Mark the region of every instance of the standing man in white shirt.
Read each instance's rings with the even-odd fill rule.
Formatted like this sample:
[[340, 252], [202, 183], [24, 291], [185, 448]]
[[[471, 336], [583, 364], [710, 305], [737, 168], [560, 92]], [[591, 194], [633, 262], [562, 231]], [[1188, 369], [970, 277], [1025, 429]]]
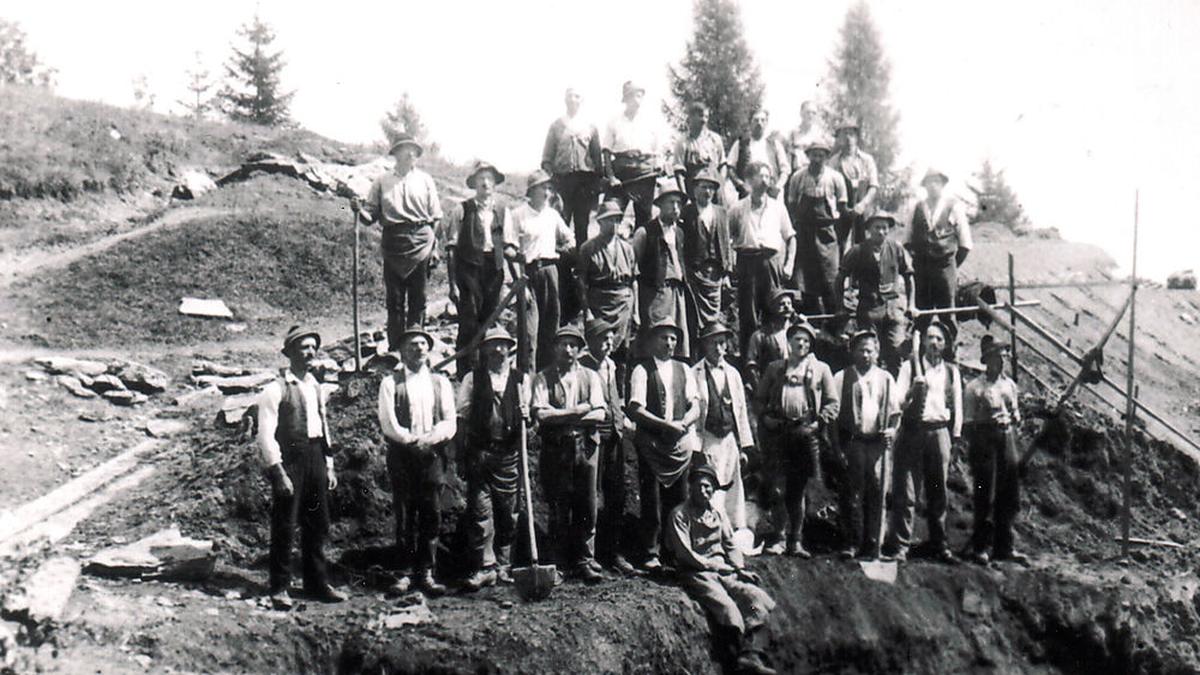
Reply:
[[847, 207], [841, 214], [838, 229], [839, 241], [844, 252], [852, 245], [862, 243], [866, 238], [865, 230], [866, 218], [874, 207], [880, 186], [877, 167], [874, 158], [860, 148], [860, 128], [856, 122], [846, 121], [837, 128], [837, 152], [828, 162], [829, 167], [841, 173], [845, 181], [848, 195]]
[[952, 446], [961, 443], [963, 412], [963, 389], [959, 369], [942, 357], [953, 334], [941, 322], [933, 321], [924, 330], [923, 353], [919, 367], [911, 360], [902, 364], [899, 372], [898, 385], [905, 407], [904, 423], [897, 439], [895, 458], [895, 482], [889, 539], [886, 549], [899, 561], [905, 560], [912, 542], [917, 493], [920, 485], [924, 485], [929, 548], [934, 559], [949, 563], [956, 562], [946, 539], [947, 483]]
[[300, 525], [304, 583], [307, 593], [324, 602], [340, 602], [346, 597], [328, 584], [324, 549], [329, 527], [328, 491], [337, 487], [324, 397], [318, 381], [310, 371], [322, 341], [316, 332], [293, 326], [284, 338], [282, 353], [289, 359], [289, 367], [279, 371], [279, 377], [265, 387], [258, 399], [258, 425], [257, 440], [263, 465], [272, 485], [272, 505], [270, 555], [270, 593], [273, 606], [281, 610], [291, 609], [293, 603], [289, 595], [291, 550], [297, 519]]
[[562, 201], [562, 216], [568, 225], [573, 225], [575, 241], [582, 243], [587, 240], [590, 213], [596, 204], [603, 162], [600, 138], [598, 128], [579, 114], [583, 98], [575, 88], [567, 88], [564, 95], [566, 114], [553, 122], [548, 131], [543, 150], [541, 168], [553, 177], [554, 186]]
[[750, 195], [734, 204], [729, 213], [730, 233], [737, 256], [735, 271], [739, 325], [739, 346], [741, 355], [745, 354], [750, 337], [764, 319], [770, 301], [776, 290], [784, 286], [784, 279], [795, 263], [796, 244], [793, 226], [783, 203], [769, 196], [768, 188], [772, 174], [769, 165], [757, 163], [749, 166], [746, 173], [751, 189]]
[[697, 386], [690, 368], [683, 362], [672, 358], [678, 343], [683, 338], [682, 331], [670, 320], [660, 322], [650, 328], [648, 337], [650, 356], [634, 367], [631, 375], [628, 414], [636, 426], [634, 441], [638, 454], [643, 556], [640, 566], [643, 571], [654, 572], [662, 569], [659, 557], [663, 526], [672, 510], [686, 499], [688, 470], [694, 453], [699, 451], [699, 442], [694, 426], [700, 415]]
[[560, 257], [570, 253], [576, 246], [575, 237], [557, 211], [548, 205], [552, 179], [544, 170], [536, 169], [529, 175], [526, 194], [529, 201], [513, 210], [514, 225], [519, 242], [519, 260], [525, 267], [526, 276], [537, 308], [537, 323], [529, 327], [535, 338], [531, 343], [533, 350], [531, 361], [540, 370], [553, 360], [552, 348], [554, 337], [561, 323], [561, 295], [565, 287], [572, 287], [572, 283], [560, 284], [559, 267]]
[[658, 136], [652, 121], [640, 112], [646, 89], [631, 81], [626, 81], [622, 89], [623, 113], [613, 118], [605, 129], [602, 141], [604, 169], [608, 184], [605, 197], [616, 199], [623, 210], [633, 200], [635, 217], [635, 229], [645, 226], [651, 220], [656, 178], [662, 163]]
[[389, 152], [395, 159], [394, 170], [377, 178], [372, 184], [365, 203], [355, 198], [351, 200], [351, 208], [367, 223], [379, 221], [382, 231], [383, 276], [386, 294], [388, 343], [394, 348], [405, 328], [424, 325], [426, 305], [426, 287], [431, 261], [436, 260], [435, 241], [435, 226], [444, 217], [436, 186], [431, 176], [415, 166], [417, 158], [424, 152], [422, 146], [408, 134], [401, 134], [391, 145]]
[[446, 588], [435, 580], [436, 555], [441, 525], [441, 496], [444, 480], [446, 446], [456, 433], [456, 416], [453, 386], [444, 375], [430, 372], [427, 361], [434, 342], [432, 336], [420, 329], [409, 329], [400, 338], [400, 361], [391, 376], [381, 379], [378, 403], [378, 417], [387, 446], [387, 467], [392, 489], [400, 577], [392, 591], [406, 592], [412, 582], [429, 596], [445, 593]]

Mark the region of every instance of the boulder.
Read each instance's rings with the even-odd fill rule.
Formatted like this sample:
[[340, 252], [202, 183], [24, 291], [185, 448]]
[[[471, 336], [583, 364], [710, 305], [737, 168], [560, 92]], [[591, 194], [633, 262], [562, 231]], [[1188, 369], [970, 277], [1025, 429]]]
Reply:
[[64, 609], [75, 587], [81, 567], [77, 560], [64, 556], [52, 557], [41, 565], [24, 583], [20, 591], [5, 600], [5, 612], [12, 615], [23, 616], [35, 622], [54, 621], [60, 620]]
[[91, 377], [102, 374], [108, 371], [108, 365], [98, 361], [82, 360], [69, 357], [51, 356], [49, 357], [41, 357], [34, 359], [34, 363], [41, 367], [49, 373], [57, 375], [85, 375]]
[[89, 388], [98, 393], [102, 393], [114, 390], [122, 390], [126, 389], [124, 384], [117, 376], [107, 373], [93, 377]]
[[89, 559], [83, 571], [88, 574], [105, 577], [151, 579], [167, 581], [203, 580], [212, 575], [216, 561], [212, 541], [194, 539], [182, 536], [178, 528], [173, 526], [130, 544], [105, 549]]
[[76, 377], [68, 375], [57, 375], [54, 381], [74, 395], [81, 398], [94, 398], [96, 393], [86, 388], [80, 380]]
[[45, 371], [39, 370], [28, 370], [23, 373], [25, 378], [30, 381], [45, 381], [49, 376]]
[[181, 301], [178, 312], [185, 315], [202, 317], [232, 319], [234, 315], [222, 299], [207, 299], [184, 297]]
[[155, 419], [146, 423], [146, 431], [149, 436], [156, 438], [165, 438], [189, 431], [190, 424], [182, 420], [160, 419]]
[[205, 173], [194, 169], [189, 169], [182, 172], [178, 182], [174, 187], [172, 193], [173, 198], [185, 200], [195, 199], [217, 187], [216, 182]]
[[132, 406], [144, 403], [149, 399], [146, 395], [134, 391], [124, 390], [112, 390], [104, 393], [103, 397], [107, 400], [116, 405], [127, 406]]
[[129, 389], [146, 394], [160, 393], [166, 390], [170, 378], [163, 371], [138, 363], [123, 361], [118, 361], [110, 365], [109, 372], [117, 376], [125, 385]]
[[260, 388], [275, 379], [276, 373], [272, 371], [262, 371], [257, 373], [233, 377], [210, 375], [204, 375], [192, 378], [199, 384], [205, 386], [217, 386], [224, 394], [231, 394], [251, 392]]
[[234, 377], [246, 374], [248, 372], [243, 368], [234, 366], [230, 366], [203, 359], [199, 359], [193, 362], [191, 371], [193, 376], [207, 375], [228, 376]]

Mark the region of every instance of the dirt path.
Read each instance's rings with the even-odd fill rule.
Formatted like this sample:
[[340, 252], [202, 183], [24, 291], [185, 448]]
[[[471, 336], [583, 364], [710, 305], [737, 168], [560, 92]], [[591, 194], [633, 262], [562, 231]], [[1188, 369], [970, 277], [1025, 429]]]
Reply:
[[124, 241], [141, 237], [164, 228], [180, 225], [197, 219], [218, 216], [229, 212], [225, 209], [206, 207], [183, 207], [169, 210], [155, 220], [131, 230], [108, 236], [82, 246], [64, 249], [54, 248], [17, 251], [0, 259], [0, 268], [5, 269], [0, 279], [1, 288], [41, 270], [60, 268], [82, 258], [103, 252]]

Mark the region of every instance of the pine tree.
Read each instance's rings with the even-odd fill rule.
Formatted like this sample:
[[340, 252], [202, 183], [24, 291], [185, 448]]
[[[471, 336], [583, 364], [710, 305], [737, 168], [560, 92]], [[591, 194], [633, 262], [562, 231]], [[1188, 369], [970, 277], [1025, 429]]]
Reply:
[[680, 130], [686, 127], [685, 107], [690, 103], [699, 101], [707, 106], [710, 112], [709, 126], [726, 139], [727, 145], [747, 132], [750, 115], [761, 106], [765, 88], [752, 53], [746, 42], [739, 8], [734, 0], [696, 0], [693, 9], [693, 34], [686, 46], [684, 57], [677, 66], [667, 66], [673, 103], [664, 103], [664, 112]]
[[214, 85], [209, 70], [205, 67], [201, 53], [197, 51], [194, 55], [194, 64], [186, 71], [187, 83], [187, 88], [191, 95], [187, 100], [181, 99], [177, 101], [193, 119], [202, 119], [216, 106], [213, 96], [209, 94]]
[[996, 170], [990, 160], [984, 160], [980, 170], [973, 175], [977, 184], [968, 186], [975, 195], [977, 210], [972, 222], [994, 222], [1003, 224], [1015, 231], [1027, 225], [1028, 220], [1016, 194], [1007, 183], [1003, 170]]
[[249, 43], [246, 49], [233, 48], [233, 54], [226, 66], [227, 83], [220, 93], [226, 114], [233, 120], [271, 126], [279, 126], [288, 123], [290, 118], [289, 107], [294, 92], [282, 92], [280, 84], [280, 75], [284, 64], [282, 51], [270, 52], [270, 46], [276, 37], [271, 28], [256, 15], [251, 23], [242, 26], [237, 33]]
[[880, 36], [866, 3], [861, 0], [849, 9], [840, 32], [840, 42], [831, 61], [827, 89], [832, 92], [829, 108], [835, 125], [844, 120], [856, 121], [860, 125], [862, 146], [876, 161], [882, 180], [891, 170], [899, 151], [899, 142], [897, 132], [899, 116], [889, 103], [890, 64], [883, 50]]
[[0, 19], [0, 86], [11, 84], [22, 84], [53, 87], [55, 70], [42, 64], [39, 58], [26, 44], [26, 34], [17, 22]]
[[389, 144], [394, 141], [399, 134], [406, 133], [421, 142], [426, 139], [427, 131], [420, 114], [410, 98], [409, 94], [405, 92], [390, 111], [388, 111], [380, 122], [381, 128]]

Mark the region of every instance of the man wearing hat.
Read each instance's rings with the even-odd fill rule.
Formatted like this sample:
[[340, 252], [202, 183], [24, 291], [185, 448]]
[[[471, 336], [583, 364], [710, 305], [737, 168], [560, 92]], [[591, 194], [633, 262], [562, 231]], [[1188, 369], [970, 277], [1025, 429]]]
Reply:
[[412, 582], [428, 595], [440, 595], [446, 588], [435, 580], [436, 556], [441, 525], [441, 501], [447, 445], [456, 433], [455, 394], [446, 376], [430, 371], [427, 361], [434, 342], [432, 336], [420, 329], [413, 328], [402, 334], [399, 343], [400, 361], [392, 373], [380, 381], [378, 418], [387, 446], [387, 468], [392, 490], [396, 527], [399, 579], [393, 589], [396, 593], [407, 591]]
[[644, 571], [655, 571], [661, 568], [659, 557], [662, 528], [673, 508], [684, 501], [687, 491], [687, 474], [693, 453], [700, 449], [694, 426], [700, 414], [698, 389], [692, 371], [681, 361], [672, 358], [683, 332], [671, 320], [664, 320], [650, 327], [648, 334], [649, 357], [635, 366], [631, 374], [628, 413], [636, 426], [634, 442], [638, 452], [640, 502], [642, 512], [643, 558], [641, 566]]
[[557, 554], [557, 562], [586, 583], [596, 583], [602, 579], [595, 557], [599, 428], [608, 415], [603, 386], [596, 372], [580, 365], [579, 358], [586, 345], [584, 335], [577, 327], [569, 325], [560, 328], [556, 334], [554, 363], [538, 373], [533, 381], [532, 416], [540, 424], [541, 448], [541, 476], [549, 504], [549, 535]]
[[843, 542], [842, 558], [860, 557], [874, 559], [879, 558], [884, 528], [884, 500], [889, 485], [887, 452], [891, 448], [901, 416], [899, 389], [890, 373], [876, 366], [878, 339], [872, 331], [860, 330], [850, 337], [852, 364], [835, 375], [833, 386], [839, 397], [838, 415], [835, 430], [845, 472], [840, 490], [838, 509]]
[[708, 128], [709, 110], [705, 104], [695, 100], [687, 106], [687, 130], [677, 139], [673, 153], [673, 159], [683, 167], [685, 174], [685, 190], [695, 197], [695, 181], [699, 175], [704, 174], [708, 180], [715, 180], [714, 201], [720, 201], [715, 196], [720, 194], [720, 188], [724, 184], [725, 170], [725, 145], [720, 135]]
[[[954, 307], [957, 289], [957, 272], [973, 245], [968, 217], [964, 205], [944, 190], [949, 178], [945, 174], [931, 167], [920, 183], [928, 195], [914, 208], [907, 246], [913, 257], [916, 306], [920, 309]], [[918, 319], [917, 326], [923, 328], [930, 319], [923, 317]], [[948, 315], [944, 320], [951, 325], [954, 319]]]
[[562, 201], [562, 216], [569, 226], [573, 223], [575, 242], [587, 241], [590, 212], [596, 206], [597, 189], [603, 165], [600, 137], [596, 126], [579, 115], [582, 97], [575, 88], [567, 88], [564, 97], [566, 114], [551, 125], [544, 143], [541, 166], [542, 170], [553, 177], [554, 186]]
[[926, 502], [929, 544], [934, 558], [947, 562], [955, 562], [946, 538], [947, 481], [952, 447], [961, 441], [963, 413], [963, 389], [959, 369], [944, 359], [945, 352], [953, 340], [953, 331], [936, 319], [924, 329], [920, 359], [907, 361], [899, 368], [898, 389], [904, 402], [905, 418], [896, 442], [894, 499], [887, 549], [900, 561], [905, 560], [912, 541], [917, 492], [923, 482]]
[[516, 369], [511, 354], [517, 343], [503, 327], [497, 326], [488, 330], [479, 348], [480, 358], [474, 371], [467, 373], [459, 387], [456, 401], [458, 428], [461, 432], [460, 467], [464, 470], [467, 486], [467, 545], [470, 552], [471, 573], [463, 586], [471, 591], [500, 582], [511, 583], [510, 567], [511, 555], [520, 503], [518, 499], [520, 424], [528, 414], [530, 399], [530, 381]]
[[684, 206], [680, 217], [684, 248], [683, 262], [686, 282], [691, 295], [693, 311], [689, 315], [689, 334], [697, 334], [702, 327], [724, 320], [722, 298], [724, 289], [730, 285], [735, 266], [735, 258], [730, 234], [728, 213], [724, 207], [713, 202], [713, 198], [720, 186], [720, 176], [708, 170], [703, 170], [691, 180], [693, 201]]
[[616, 200], [606, 200], [597, 214], [599, 233], [579, 247], [578, 257], [577, 280], [582, 287], [588, 313], [592, 317], [612, 324], [614, 332], [614, 352], [624, 354], [632, 337], [631, 326], [635, 325], [636, 288], [639, 271], [636, 255], [630, 242], [616, 232], [624, 214], [623, 209]]
[[680, 582], [689, 595], [703, 607], [723, 634], [717, 639], [730, 647], [736, 656], [735, 672], [769, 674], [776, 672], [763, 662], [761, 630], [776, 603], [761, 587], [761, 580], [756, 573], [746, 569], [742, 554], [734, 542], [734, 531], [728, 516], [711, 501], [720, 485], [717, 473], [710, 465], [698, 464], [689, 475], [690, 492], [686, 500], [671, 511], [666, 532], [667, 547], [674, 557]]
[[[847, 279], [857, 291], [856, 324], [858, 328], [874, 330], [880, 339], [881, 361], [892, 375], [897, 375], [903, 358], [902, 347], [906, 337], [907, 319], [915, 308], [913, 275], [908, 253], [897, 241], [888, 238], [888, 233], [896, 224], [896, 220], [889, 212], [877, 211], [866, 220], [866, 241], [853, 246], [844, 258], [840, 266], [835, 290], [842, 291]], [[900, 294], [901, 282], [907, 296], [902, 303]], [[845, 299], [842, 294], [844, 312]]]
[[1019, 512], [1019, 468], [1020, 454], [1017, 435], [1021, 421], [1018, 386], [1004, 374], [1009, 345], [985, 335], [981, 344], [982, 358], [986, 374], [973, 380], [964, 391], [964, 418], [974, 490], [973, 495], [974, 523], [971, 546], [972, 560], [986, 565], [991, 559], [1026, 563], [1029, 559], [1014, 548], [1013, 524]]
[[[499, 302], [505, 279], [505, 261], [517, 258], [518, 239], [510, 211], [497, 202], [494, 195], [494, 187], [504, 182], [505, 176], [492, 165], [481, 161], [476, 163], [465, 183], [475, 190], [475, 196], [460, 203], [447, 218], [447, 266], [450, 300], [456, 304], [458, 312], [458, 333], [456, 347], [460, 349], [477, 336], [481, 328], [480, 323], [490, 315]], [[473, 368], [475, 354], [469, 351], [459, 357], [457, 375], [460, 379]]]
[[793, 323], [794, 313], [794, 292], [779, 287], [771, 296], [767, 309], [766, 319], [751, 336], [743, 355], [743, 365], [751, 391], [756, 391], [762, 373], [769, 364], [788, 357], [790, 341], [788, 330]]
[[764, 163], [770, 167], [772, 179], [766, 191], [773, 198], [779, 198], [792, 170], [787, 152], [775, 136], [767, 134], [768, 111], [763, 108], [752, 112], [748, 134], [735, 141], [728, 153], [727, 164], [734, 169], [731, 178], [741, 198], [748, 196], [751, 190], [750, 182], [746, 177], [746, 171], [751, 164], [757, 162]]
[[426, 306], [426, 285], [432, 255], [436, 257], [434, 228], [444, 215], [433, 178], [415, 166], [416, 160], [423, 152], [422, 146], [408, 134], [400, 134], [392, 143], [389, 152], [395, 159], [394, 171], [379, 176], [372, 184], [365, 202], [360, 202], [356, 197], [351, 200], [351, 207], [366, 223], [379, 222], [382, 230], [383, 275], [386, 297], [388, 341], [394, 348], [406, 327], [423, 325]]
[[604, 506], [597, 519], [598, 549], [600, 554], [619, 574], [630, 575], [636, 570], [626, 561], [623, 551], [626, 495], [626, 469], [627, 431], [632, 431], [632, 424], [625, 415], [621, 378], [616, 364], [610, 355], [615, 347], [615, 328], [610, 322], [594, 318], [587, 321], [584, 331], [589, 350], [579, 358], [582, 365], [596, 372], [601, 382], [608, 413], [604, 422], [598, 426], [599, 484]]
[[540, 370], [553, 359], [552, 348], [555, 334], [560, 324], [561, 307], [559, 267], [560, 257], [571, 253], [575, 247], [575, 238], [557, 211], [547, 204], [551, 188], [551, 177], [544, 170], [536, 169], [529, 175], [526, 192], [528, 201], [515, 209], [512, 215], [519, 242], [519, 259], [525, 266], [525, 272], [537, 312], [537, 320], [529, 327], [533, 336], [533, 361]]
[[775, 554], [783, 553], [804, 558], [811, 557], [803, 545], [803, 527], [806, 509], [805, 490], [810, 479], [819, 479], [821, 430], [832, 426], [837, 419], [840, 403], [831, 369], [811, 353], [815, 337], [815, 329], [805, 321], [788, 326], [789, 351], [786, 358], [768, 364], [755, 394], [760, 415], [764, 456], [767, 460], [764, 474], [766, 486], [764, 506], [778, 515], [780, 496], [786, 507], [786, 518], [774, 518], [774, 527], [764, 539], [771, 542], [765, 552]]
[[842, 175], [846, 184], [848, 196], [847, 203], [850, 208], [843, 210], [839, 225], [839, 241], [844, 251], [849, 248], [848, 242], [861, 243], [865, 238], [865, 217], [873, 208], [880, 185], [875, 159], [860, 148], [860, 128], [857, 122], [848, 121], [843, 123], [836, 129], [838, 150], [828, 161], [829, 167]]
[[643, 329], [665, 320], [671, 320], [684, 333], [676, 346], [676, 355], [686, 359], [690, 356], [687, 328], [689, 305], [685, 283], [685, 235], [678, 225], [682, 206], [687, 198], [674, 179], [665, 177], [658, 181], [658, 193], [654, 200], [660, 214], [643, 228], [637, 230], [633, 235], [632, 244], [638, 262], [639, 274], [638, 280], [640, 320]]
[[288, 367], [280, 370], [277, 378], [265, 387], [258, 398], [258, 423], [257, 440], [263, 465], [272, 485], [272, 501], [269, 592], [275, 609], [289, 609], [293, 606], [289, 595], [291, 548], [297, 519], [300, 524], [304, 585], [307, 592], [323, 602], [339, 602], [346, 597], [328, 584], [324, 547], [329, 527], [328, 491], [336, 488], [338, 482], [334, 472], [325, 395], [311, 370], [321, 344], [320, 336], [314, 331], [293, 325], [285, 337], [282, 351], [289, 361]]
[[794, 173], [788, 183], [786, 202], [798, 239], [796, 263], [791, 272], [794, 285], [803, 292], [802, 311], [809, 314], [834, 313], [842, 306], [835, 285], [842, 251], [836, 231], [836, 224], [840, 213], [846, 208], [847, 198], [846, 184], [841, 174], [825, 165], [831, 151], [827, 143], [818, 141], [811, 144], [807, 150], [809, 165], [805, 170]]
[[747, 519], [741, 471], [742, 456], [756, 444], [752, 434], [744, 387], [740, 374], [725, 358], [733, 332], [721, 322], [714, 322], [702, 329], [699, 337], [703, 358], [693, 367], [692, 372], [697, 384], [700, 411], [697, 425], [701, 450], [708, 464], [716, 470], [719, 482], [712, 499], [715, 507], [725, 512], [735, 530], [746, 529]]
[[624, 111], [609, 122], [602, 137], [604, 168], [608, 183], [606, 198], [617, 199], [622, 211], [633, 201], [636, 229], [645, 226], [652, 218], [652, 206], [655, 193], [655, 177], [660, 173], [662, 160], [658, 137], [652, 121], [639, 114], [646, 88], [628, 80], [621, 89]]
[[753, 163], [748, 166], [746, 175], [751, 187], [750, 195], [738, 201], [730, 210], [729, 216], [732, 244], [737, 253], [735, 268], [739, 325], [739, 345], [741, 354], [745, 354], [749, 339], [764, 317], [772, 295], [784, 285], [784, 274], [790, 274], [794, 263], [796, 244], [792, 223], [782, 202], [769, 196], [767, 192], [772, 175], [770, 167], [761, 163]]

